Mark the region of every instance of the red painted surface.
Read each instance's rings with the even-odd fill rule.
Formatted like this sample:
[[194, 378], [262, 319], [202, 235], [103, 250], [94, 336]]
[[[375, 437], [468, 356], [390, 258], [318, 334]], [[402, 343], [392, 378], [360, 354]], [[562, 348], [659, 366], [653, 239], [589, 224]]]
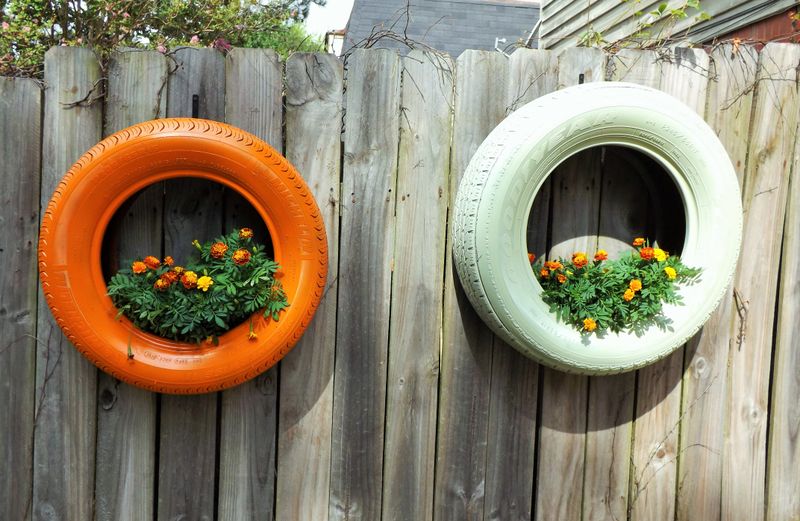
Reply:
[[717, 38], [715, 38], [716, 41], [727, 40], [737, 38], [744, 42], [755, 42], [764, 43], [772, 41], [795, 42], [800, 42], [800, 24], [796, 20], [793, 25], [792, 15], [797, 11], [793, 8], [784, 12], [759, 21]]

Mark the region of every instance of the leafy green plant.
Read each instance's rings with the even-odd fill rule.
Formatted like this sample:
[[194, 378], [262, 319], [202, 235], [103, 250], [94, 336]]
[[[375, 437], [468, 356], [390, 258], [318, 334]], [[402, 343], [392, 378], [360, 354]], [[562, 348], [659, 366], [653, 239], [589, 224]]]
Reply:
[[154, 49], [166, 53], [179, 46], [209, 46], [225, 52], [233, 46], [273, 48], [284, 56], [296, 50], [317, 50], [322, 44], [306, 36], [302, 24], [311, 3], [324, 4], [325, 0], [145, 0], [88, 0], [84, 1], [50, 0], [4, 0], [0, 6], [0, 75], [42, 77], [45, 51], [54, 46], [85, 46], [91, 48], [104, 63], [111, 51], [120, 48]]
[[571, 260], [560, 259], [544, 262], [539, 261], [533, 264], [543, 290], [542, 297], [559, 319], [586, 334], [629, 331], [640, 334], [653, 325], [663, 328], [669, 327], [669, 320], [663, 313], [663, 304], [682, 304], [682, 299], [678, 291], [678, 285], [693, 283], [698, 279], [701, 270], [685, 266], [677, 256], [671, 256], [663, 250], [651, 247], [644, 238], [636, 238], [633, 243], [636, 251], [617, 260], [609, 261], [606, 251], [599, 249], [591, 262], [583, 252], [574, 253]]
[[[173, 340], [197, 343], [204, 341], [216, 341], [217, 337], [261, 310], [264, 317], [277, 321], [281, 311], [288, 307], [287, 297], [279, 281], [279, 265], [267, 257], [264, 246], [254, 243], [252, 230], [243, 227], [202, 246], [196, 239], [193, 243], [198, 250], [199, 258], [182, 267], [176, 265], [170, 256], [161, 261], [152, 255], [130, 263], [130, 267], [119, 270], [108, 283], [108, 294], [119, 311], [118, 316], [125, 315], [140, 329]], [[250, 339], [256, 339], [251, 322]]]

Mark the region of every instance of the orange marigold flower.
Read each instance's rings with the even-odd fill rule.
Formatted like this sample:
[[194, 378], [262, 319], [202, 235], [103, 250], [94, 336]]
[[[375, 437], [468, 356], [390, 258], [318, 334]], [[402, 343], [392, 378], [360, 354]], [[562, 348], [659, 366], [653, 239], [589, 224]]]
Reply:
[[166, 290], [170, 285], [169, 281], [163, 277], [159, 277], [155, 282], [153, 287], [157, 290], [162, 291]]
[[654, 249], [651, 247], [643, 247], [640, 251], [640, 255], [643, 260], [652, 260], [654, 257]]
[[531, 264], [535, 261], [536, 255], [533, 253], [529, 252], [528, 255], [528, 259]]
[[633, 240], [633, 246], [637, 246], [636, 247], [644, 245], [645, 239], [641, 237], [638, 237]]
[[594, 331], [597, 327], [596, 321], [591, 318], [587, 318], [583, 320], [583, 329], [588, 332], [590, 332]]
[[233, 254], [232, 258], [235, 264], [239, 265], [243, 265], [247, 264], [250, 260], [251, 256], [250, 252], [245, 249], [237, 249]]
[[606, 251], [601, 249], [597, 251], [594, 257], [594, 260], [599, 262], [600, 261], [604, 261], [608, 259], [608, 255]]
[[633, 292], [640, 291], [642, 288], [642, 284], [640, 280], [638, 279], [634, 279], [630, 281], [629, 286], [630, 290], [635, 291]]
[[166, 256], [163, 261], [163, 264], [167, 266], [173, 266], [174, 262], [174, 261], [173, 257], [169, 256]]
[[588, 262], [585, 252], [575, 252], [572, 257], [572, 263], [579, 269], [585, 267]]
[[211, 246], [210, 251], [211, 256], [216, 259], [222, 259], [228, 249], [228, 246], [221, 242], [216, 242]]
[[168, 281], [171, 285], [172, 284], [178, 281], [180, 277], [179, 273], [178, 273], [174, 270], [170, 270], [162, 275], [161, 277]]
[[143, 263], [149, 268], [154, 270], [160, 267], [161, 263], [158, 258], [157, 258], [153, 256], [148, 256], [143, 259]]
[[138, 261], [136, 261], [132, 263], [131, 268], [134, 274], [139, 274], [143, 273], [147, 271], [147, 266], [144, 262]]
[[668, 279], [673, 280], [676, 278], [677, 274], [675, 269], [671, 267], [668, 266], [664, 268], [664, 272], [665, 272], [668, 278]]
[[626, 289], [624, 293], [623, 298], [625, 301], [629, 302], [633, 299], [635, 295], [634, 291], [630, 289]]
[[186, 271], [181, 277], [181, 282], [186, 289], [194, 289], [197, 285], [197, 276], [195, 272], [191, 271]]
[[655, 259], [660, 262], [664, 262], [668, 256], [667, 252], [659, 248], [654, 248], [653, 252], [654, 254]]
[[248, 239], [253, 237], [253, 230], [249, 228], [243, 228], [239, 231], [239, 235], [238, 233], [240, 239]]
[[210, 286], [213, 285], [213, 281], [211, 277], [207, 276], [201, 276], [197, 281], [197, 288], [203, 290], [201, 291], [207, 292]]
[[563, 268], [563, 265], [558, 261], [547, 261], [549, 262], [545, 262], [545, 267], [551, 271], [555, 271], [559, 270]]
[[566, 275], [562, 274], [563, 273], [558, 273], [557, 275], [557, 279], [560, 284], [564, 284], [565, 283], [567, 279]]
[[540, 276], [543, 278], [548, 278], [550, 275], [550, 271], [546, 268], [542, 268], [540, 271]]

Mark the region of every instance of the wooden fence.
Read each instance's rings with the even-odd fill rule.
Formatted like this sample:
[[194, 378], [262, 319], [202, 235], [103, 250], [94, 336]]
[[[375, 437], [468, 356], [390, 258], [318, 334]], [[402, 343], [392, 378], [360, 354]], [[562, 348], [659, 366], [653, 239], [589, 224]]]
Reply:
[[[343, 64], [330, 54], [296, 54], [283, 64], [272, 50], [235, 49], [226, 57], [212, 50], [187, 48], [166, 56], [151, 51], [115, 54], [104, 71], [89, 50], [61, 47], [47, 53], [44, 84], [22, 79], [0, 78], [0, 480], [0, 519], [15, 520], [399, 520], [581, 520], [784, 521], [800, 519], [800, 328], [797, 324], [800, 307], [800, 184], [790, 177], [800, 166], [797, 140], [800, 46], [770, 44], [759, 54], [745, 45], [673, 52], [622, 51], [611, 57], [596, 49], [570, 49], [562, 54], [522, 49], [511, 55], [469, 50], [456, 59], [414, 52], [405, 58], [383, 50], [357, 50]], [[462, 172], [482, 139], [515, 107], [546, 93], [581, 81], [622, 80], [650, 85], [678, 97], [706, 118], [726, 146], [741, 181], [745, 215], [743, 252], [732, 288], [701, 333], [668, 359], [637, 372], [611, 377], [572, 376], [540, 367], [493, 337], [465, 301], [449, 255], [447, 216]], [[75, 159], [103, 136], [136, 122], [162, 116], [194, 116], [226, 121], [258, 135], [283, 152], [305, 176], [325, 214], [331, 255], [327, 295], [302, 342], [276, 367], [252, 381], [225, 392], [191, 397], [159, 395], [127, 386], [96, 370], [64, 340], [37, 288], [36, 249], [39, 217], [57, 182]], [[248, 209], [217, 186], [187, 180], [146, 191], [120, 220], [120, 256], [165, 250], [181, 255], [185, 243], [247, 220]], [[627, 186], [615, 172], [581, 167], [547, 186], [551, 208], [533, 210], [532, 226], [583, 244], [608, 244], [639, 229], [636, 194], [626, 189], [600, 191], [600, 186]], [[586, 203], [600, 216], [616, 207], [616, 235], [606, 238], [595, 225], [547, 223], [548, 215]]]

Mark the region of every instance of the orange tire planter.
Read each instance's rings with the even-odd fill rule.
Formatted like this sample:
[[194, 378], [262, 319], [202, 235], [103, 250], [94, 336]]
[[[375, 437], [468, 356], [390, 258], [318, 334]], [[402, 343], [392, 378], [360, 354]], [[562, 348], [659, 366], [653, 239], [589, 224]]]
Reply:
[[[206, 393], [236, 386], [270, 368], [294, 346], [310, 322], [322, 296], [327, 273], [327, 241], [320, 211], [306, 184], [289, 162], [265, 142], [239, 129], [207, 120], [173, 118], [144, 122], [121, 131], [99, 142], [76, 162], [58, 185], [43, 217], [39, 243], [39, 269], [44, 295], [60, 328], [80, 352], [100, 369], [133, 385], [154, 391], [178, 394]], [[281, 264], [282, 280], [290, 304], [277, 323], [255, 314], [256, 341], [248, 340], [249, 322], [243, 323], [219, 337], [218, 346], [180, 343], [141, 331], [125, 318], [116, 319], [117, 311], [108, 295], [101, 267], [101, 248], [106, 228], [117, 209], [135, 193], [156, 182], [181, 177], [203, 178], [223, 185], [242, 194], [261, 215], [271, 235], [275, 259]], [[134, 357], [128, 358], [129, 344]]]

